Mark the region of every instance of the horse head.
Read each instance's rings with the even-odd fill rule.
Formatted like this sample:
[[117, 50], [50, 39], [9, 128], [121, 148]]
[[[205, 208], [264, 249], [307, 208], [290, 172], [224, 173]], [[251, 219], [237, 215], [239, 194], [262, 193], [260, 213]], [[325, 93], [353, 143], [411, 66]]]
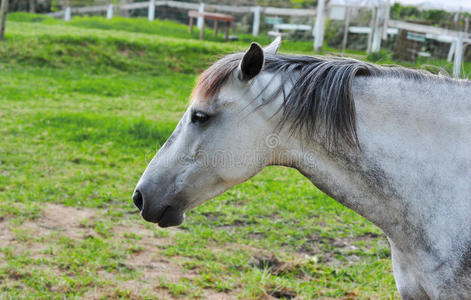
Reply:
[[266, 55], [275, 55], [282, 41], [278, 37], [273, 43], [264, 48], [254, 42], [245, 53], [229, 55], [215, 63], [202, 74], [192, 94], [190, 104], [173, 133], [150, 162], [135, 188], [133, 200], [145, 220], [156, 223], [163, 227], [179, 225], [183, 222], [186, 211], [220, 194], [231, 187], [247, 180], [259, 172], [266, 166], [274, 163], [277, 151], [283, 145], [275, 133], [277, 120], [276, 100], [269, 105], [262, 105], [265, 98], [274, 92], [270, 81], [276, 80], [272, 74], [265, 74], [263, 69]]

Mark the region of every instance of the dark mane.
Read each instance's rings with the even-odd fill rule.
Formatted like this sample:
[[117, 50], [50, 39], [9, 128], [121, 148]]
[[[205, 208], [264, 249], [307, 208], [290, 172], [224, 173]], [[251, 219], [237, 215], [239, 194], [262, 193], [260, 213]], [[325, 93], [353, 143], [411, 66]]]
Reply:
[[[283, 116], [280, 127], [289, 121], [293, 124], [291, 130], [302, 132], [312, 138], [319, 138], [319, 125], [324, 129], [325, 135], [321, 137], [329, 149], [341, 140], [353, 148], [359, 149], [357, 130], [356, 112], [352, 89], [353, 79], [357, 76], [384, 76], [416, 80], [423, 80], [427, 78], [437, 79], [441, 78], [423, 70], [416, 70], [399, 67], [384, 67], [351, 59], [302, 56], [272, 55], [268, 54], [265, 58], [265, 63], [263, 71], [280, 75], [283, 82], [292, 84], [292, 88], [286, 93], [285, 86], [281, 86], [276, 93], [283, 93], [284, 99], [282, 107]], [[211, 99], [216, 95], [232, 73], [237, 68], [244, 53], [238, 53], [224, 57], [211, 66], [201, 75], [194, 92], [206, 99]]]

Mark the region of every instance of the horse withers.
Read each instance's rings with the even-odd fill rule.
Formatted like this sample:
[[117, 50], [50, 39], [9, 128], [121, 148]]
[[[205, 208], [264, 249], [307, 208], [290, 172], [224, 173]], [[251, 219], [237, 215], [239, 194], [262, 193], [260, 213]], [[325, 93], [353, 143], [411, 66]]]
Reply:
[[202, 74], [191, 96], [191, 103], [172, 135], [153, 158], [138, 183], [132, 198], [144, 219], [164, 227], [182, 224], [186, 211], [220, 194], [231, 187], [247, 180], [269, 165], [280, 165], [296, 168], [326, 194], [365, 217], [384, 231], [391, 245], [392, 261], [397, 286], [403, 299], [471, 299], [471, 86], [469, 82], [398, 67], [384, 67], [350, 59], [276, 55], [281, 39], [277, 39], [264, 49], [254, 42], [246, 52], [229, 55], [216, 62]]

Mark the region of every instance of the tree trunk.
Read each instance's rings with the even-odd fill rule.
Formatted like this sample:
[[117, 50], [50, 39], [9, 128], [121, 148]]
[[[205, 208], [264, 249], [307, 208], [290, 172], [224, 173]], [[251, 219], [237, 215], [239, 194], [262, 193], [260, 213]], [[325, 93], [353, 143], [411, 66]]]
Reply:
[[33, 0], [29, 0], [29, 12], [31, 13], [35, 13], [36, 10], [35, 3], [37, 1]]
[[0, 41], [3, 41], [4, 39], [5, 25], [6, 21], [6, 17], [8, 10], [8, 1], [10, 0], [3, 0], [1, 1], [0, 12]]

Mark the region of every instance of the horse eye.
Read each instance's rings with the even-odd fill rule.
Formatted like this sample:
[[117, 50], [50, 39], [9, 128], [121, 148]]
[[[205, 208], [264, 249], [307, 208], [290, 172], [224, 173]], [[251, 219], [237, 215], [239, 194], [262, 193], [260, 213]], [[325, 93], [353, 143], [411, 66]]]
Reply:
[[194, 111], [192, 114], [191, 118], [191, 122], [194, 123], [203, 123], [207, 121], [209, 119], [209, 115], [206, 114], [200, 111]]

